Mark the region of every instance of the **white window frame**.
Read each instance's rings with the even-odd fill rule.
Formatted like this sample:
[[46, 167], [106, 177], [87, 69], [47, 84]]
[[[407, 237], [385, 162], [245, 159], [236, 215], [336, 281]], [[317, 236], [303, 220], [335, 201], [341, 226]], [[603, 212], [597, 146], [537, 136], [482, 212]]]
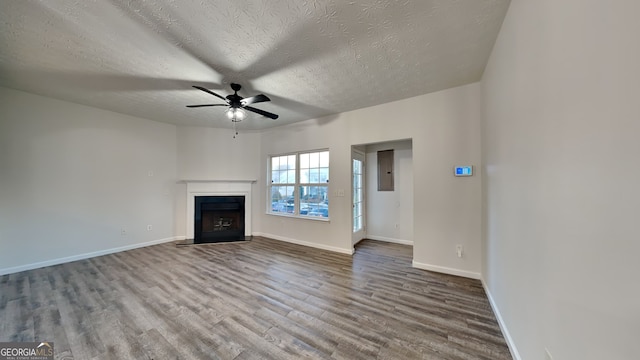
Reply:
[[[266, 193], [267, 197], [267, 203], [266, 214], [273, 215], [323, 221], [330, 221], [330, 215], [329, 206], [327, 203], [327, 217], [319, 216], [311, 216], [300, 213], [301, 208], [300, 189], [304, 186], [317, 186], [326, 188], [327, 202], [330, 192], [330, 185], [329, 181], [330, 173], [329, 169], [326, 183], [314, 182], [301, 183], [301, 155], [308, 154], [326, 152], [329, 156], [330, 163], [330, 153], [329, 149], [319, 149], [317, 150], [309, 150], [269, 155], [268, 160], [267, 189]], [[295, 156], [295, 183], [272, 183], [273, 168], [272, 170], [273, 159], [279, 157]], [[284, 211], [273, 211], [272, 192], [273, 187], [279, 186], [293, 186], [294, 209], [292, 213]], [[327, 168], [330, 169], [330, 164], [327, 164]], [[318, 165], [318, 169], [323, 168]]]

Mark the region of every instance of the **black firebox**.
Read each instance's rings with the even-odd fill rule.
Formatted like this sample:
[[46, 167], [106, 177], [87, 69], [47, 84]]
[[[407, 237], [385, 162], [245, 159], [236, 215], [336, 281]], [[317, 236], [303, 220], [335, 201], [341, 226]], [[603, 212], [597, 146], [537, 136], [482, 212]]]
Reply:
[[245, 196], [196, 196], [195, 199], [194, 243], [208, 243], [238, 241], [245, 240]]

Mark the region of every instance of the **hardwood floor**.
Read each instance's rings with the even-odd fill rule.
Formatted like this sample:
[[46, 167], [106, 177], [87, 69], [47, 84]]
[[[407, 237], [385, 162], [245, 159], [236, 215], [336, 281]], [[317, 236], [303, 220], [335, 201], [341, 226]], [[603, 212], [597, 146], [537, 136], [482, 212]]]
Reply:
[[169, 243], [0, 277], [0, 341], [54, 341], [56, 359], [295, 359], [303, 357], [319, 359], [512, 359], [479, 281], [423, 271], [411, 267], [411, 247], [368, 240], [359, 243], [354, 257], [262, 238], [254, 238], [252, 242], [178, 247]]

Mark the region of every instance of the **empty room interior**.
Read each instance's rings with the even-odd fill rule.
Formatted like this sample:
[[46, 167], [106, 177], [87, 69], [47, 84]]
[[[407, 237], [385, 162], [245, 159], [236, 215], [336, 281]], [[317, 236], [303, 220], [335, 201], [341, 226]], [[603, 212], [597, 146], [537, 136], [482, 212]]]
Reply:
[[366, 0], [252, 1], [0, 1], [0, 347], [49, 343], [56, 359], [398, 359], [637, 360], [640, 332], [640, 241], [637, 234], [640, 215], [640, 100], [640, 1], [469, 0], [389, 1]]

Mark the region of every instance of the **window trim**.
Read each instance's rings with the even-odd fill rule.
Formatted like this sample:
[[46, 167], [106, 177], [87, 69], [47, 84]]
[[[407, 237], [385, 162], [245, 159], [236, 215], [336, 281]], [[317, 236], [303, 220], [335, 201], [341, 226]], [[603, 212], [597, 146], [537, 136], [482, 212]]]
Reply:
[[[330, 191], [330, 181], [331, 171], [329, 170], [329, 177], [326, 183], [301, 183], [300, 155], [303, 154], [323, 152], [329, 153], [329, 169], [331, 160], [330, 152], [329, 148], [316, 149], [290, 152], [275, 154], [269, 154], [267, 160], [268, 164], [267, 166], [266, 195], [267, 199], [266, 214], [270, 215], [309, 220], [330, 222], [331, 210], [328, 217], [303, 215], [299, 214], [301, 198], [300, 200], [299, 188], [302, 186], [319, 186], [326, 187], [327, 191], [327, 197], [329, 197]], [[272, 170], [273, 158], [295, 155], [295, 182], [291, 184], [278, 183], [274, 185], [272, 182]], [[294, 206], [294, 213], [280, 212], [272, 212], [272, 191], [273, 186], [293, 186]]]

